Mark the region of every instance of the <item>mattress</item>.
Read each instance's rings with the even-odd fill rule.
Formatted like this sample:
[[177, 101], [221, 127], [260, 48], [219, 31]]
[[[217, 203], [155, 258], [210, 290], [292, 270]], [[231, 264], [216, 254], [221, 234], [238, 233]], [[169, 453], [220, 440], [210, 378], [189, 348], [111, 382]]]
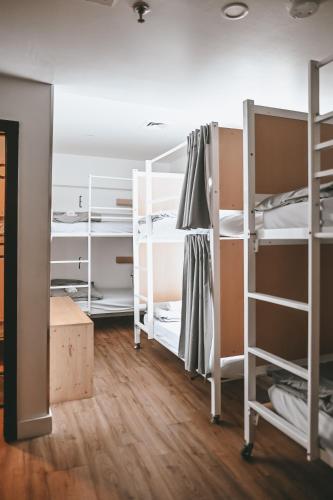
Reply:
[[[134, 303], [133, 288], [98, 288], [104, 299], [94, 300], [91, 301], [91, 315], [95, 316], [102, 315], [112, 315], [130, 313], [134, 312]], [[87, 300], [80, 300], [75, 302], [84, 310], [87, 311]], [[144, 310], [146, 306], [142, 305], [140, 309]]]
[[[256, 212], [256, 230], [265, 229], [279, 229], [306, 228], [308, 224], [308, 201], [283, 206], [262, 212]], [[243, 211], [236, 211], [220, 210], [220, 235], [227, 237], [242, 237], [244, 232], [244, 216]], [[333, 226], [333, 198], [326, 198], [321, 200], [321, 217], [322, 229], [324, 232], [330, 230]]]
[[[273, 385], [269, 390], [269, 396], [274, 408], [277, 413], [303, 432], [307, 425], [307, 405], [303, 400], [284, 390], [279, 386]], [[319, 444], [322, 449], [326, 450], [332, 460], [333, 460], [333, 418], [326, 413], [321, 411], [319, 413]]]
[[[154, 318], [154, 338], [160, 343], [178, 357], [178, 351], [180, 335], [181, 321], [161, 321]], [[244, 370], [244, 355], [239, 356], [233, 356], [220, 359], [221, 373], [221, 377], [224, 379], [234, 379], [243, 378]], [[144, 322], [146, 325], [147, 315], [145, 315]]]
[[[133, 232], [132, 221], [106, 221], [102, 222], [91, 222], [91, 232], [94, 233], [104, 234], [131, 233]], [[56, 222], [52, 222], [51, 229], [51, 234], [88, 234], [88, 222], [67, 223]]]

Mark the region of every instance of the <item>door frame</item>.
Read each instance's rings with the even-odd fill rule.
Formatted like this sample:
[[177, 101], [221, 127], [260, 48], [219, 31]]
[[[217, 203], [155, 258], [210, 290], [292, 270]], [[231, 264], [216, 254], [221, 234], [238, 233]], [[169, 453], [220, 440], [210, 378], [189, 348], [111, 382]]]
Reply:
[[5, 194], [5, 225], [4, 268], [4, 434], [5, 440], [9, 442], [17, 439], [17, 318], [17, 306], [18, 246], [18, 159], [19, 137], [19, 123], [16, 121], [0, 120], [0, 131], [5, 133], [6, 139], [6, 162], [5, 173], [6, 177]]

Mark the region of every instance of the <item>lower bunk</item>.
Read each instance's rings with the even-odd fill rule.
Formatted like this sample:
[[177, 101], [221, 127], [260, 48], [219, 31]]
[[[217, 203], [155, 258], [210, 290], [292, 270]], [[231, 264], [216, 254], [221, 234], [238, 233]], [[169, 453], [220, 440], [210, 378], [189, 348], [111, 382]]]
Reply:
[[[300, 378], [283, 370], [268, 367], [267, 372], [268, 378], [264, 377], [268, 383], [267, 389], [269, 400], [268, 404], [274, 412], [301, 432], [307, 428], [308, 418], [307, 393], [307, 382]], [[320, 368], [319, 414], [318, 434], [320, 453], [320, 458], [333, 468], [333, 355], [322, 357]]]
[[[154, 307], [153, 339], [157, 341], [166, 348], [178, 357], [179, 357], [179, 345], [181, 330], [181, 301], [173, 301], [167, 302], [156, 303]], [[220, 359], [221, 376], [222, 380], [235, 380], [243, 378], [244, 374], [244, 356], [242, 355], [222, 357]], [[148, 317], [145, 313], [143, 322], [146, 327], [148, 324]]]

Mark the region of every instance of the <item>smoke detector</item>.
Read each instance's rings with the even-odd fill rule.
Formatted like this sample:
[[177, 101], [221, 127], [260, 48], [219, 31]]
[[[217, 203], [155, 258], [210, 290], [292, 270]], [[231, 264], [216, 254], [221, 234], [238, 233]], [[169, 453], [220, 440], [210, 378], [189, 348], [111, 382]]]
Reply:
[[247, 16], [248, 12], [249, 14], [249, 9], [248, 5], [242, 2], [230, 2], [232, 3], [228, 3], [222, 7], [221, 12], [222, 10], [222, 16], [229, 20], [238, 20], [242, 19]]
[[290, 16], [296, 19], [301, 19], [309, 17], [317, 12], [319, 8], [320, 4], [320, 0], [289, 0], [287, 4], [287, 9]]

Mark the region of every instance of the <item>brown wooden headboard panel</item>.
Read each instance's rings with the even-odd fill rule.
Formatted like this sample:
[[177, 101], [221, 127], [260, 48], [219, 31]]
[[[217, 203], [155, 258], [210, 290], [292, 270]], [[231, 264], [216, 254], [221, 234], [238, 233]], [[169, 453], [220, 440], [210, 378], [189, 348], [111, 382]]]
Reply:
[[307, 120], [302, 120], [270, 116], [255, 114], [255, 147], [256, 169], [256, 193], [261, 194], [273, 194], [291, 190], [307, 185], [307, 166], [308, 162], [307, 141]]

